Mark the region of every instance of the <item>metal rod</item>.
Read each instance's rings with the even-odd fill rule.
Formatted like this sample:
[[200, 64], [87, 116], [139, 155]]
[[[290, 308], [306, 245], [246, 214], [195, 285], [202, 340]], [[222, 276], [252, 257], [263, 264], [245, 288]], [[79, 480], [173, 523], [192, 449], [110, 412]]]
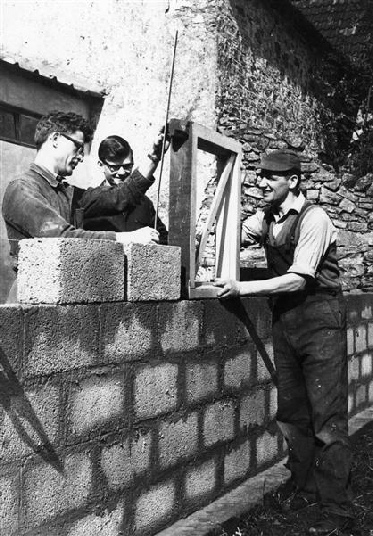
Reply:
[[161, 162], [159, 175], [157, 192], [156, 201], [156, 211], [154, 224], [154, 228], [157, 229], [157, 225], [159, 205], [160, 189], [162, 175], [164, 162], [165, 150], [167, 130], [168, 117], [170, 105], [172, 86], [173, 80], [175, 59], [177, 43], [178, 34], [178, 30], [175, 31], [174, 42], [173, 53], [169, 83], [167, 104], [165, 117], [164, 128], [164, 133], [162, 145], [161, 158]]

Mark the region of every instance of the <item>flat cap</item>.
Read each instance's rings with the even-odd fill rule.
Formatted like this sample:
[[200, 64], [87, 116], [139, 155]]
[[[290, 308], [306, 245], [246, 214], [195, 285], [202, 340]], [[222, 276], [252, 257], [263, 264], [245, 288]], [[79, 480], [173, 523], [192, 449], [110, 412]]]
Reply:
[[299, 158], [296, 153], [279, 150], [277, 150], [267, 155], [263, 155], [260, 163], [259, 168], [263, 170], [282, 172], [293, 170], [301, 171], [301, 166]]

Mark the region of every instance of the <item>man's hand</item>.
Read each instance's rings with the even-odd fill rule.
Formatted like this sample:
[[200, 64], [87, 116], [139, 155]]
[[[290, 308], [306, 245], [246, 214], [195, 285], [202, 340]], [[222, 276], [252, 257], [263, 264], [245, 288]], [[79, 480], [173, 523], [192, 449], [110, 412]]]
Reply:
[[217, 280], [214, 282], [214, 286], [221, 287], [223, 289], [218, 292], [217, 297], [226, 299], [231, 298], [236, 298], [240, 296], [240, 283], [235, 280]]
[[[156, 170], [161, 158], [162, 151], [162, 147], [164, 136], [164, 126], [159, 133], [156, 139], [153, 144], [151, 152], [147, 154], [147, 155], [140, 159], [138, 166], [138, 171], [146, 178], [153, 182], [154, 178], [153, 175]], [[166, 134], [165, 151], [167, 150], [170, 144], [170, 137]]]
[[116, 241], [125, 244], [136, 243], [145, 245], [150, 244], [157, 244], [159, 241], [159, 235], [158, 231], [149, 227], [146, 227], [130, 232], [122, 232], [116, 233]]
[[[149, 158], [155, 162], [160, 160], [162, 155], [162, 151], [164, 136], [165, 136], [164, 131], [164, 127], [162, 127], [162, 128], [159, 132], [156, 139], [153, 144], [152, 150], [149, 154]], [[169, 147], [170, 143], [170, 138], [168, 134], [167, 133], [167, 128], [166, 131], [165, 152], [166, 152]]]

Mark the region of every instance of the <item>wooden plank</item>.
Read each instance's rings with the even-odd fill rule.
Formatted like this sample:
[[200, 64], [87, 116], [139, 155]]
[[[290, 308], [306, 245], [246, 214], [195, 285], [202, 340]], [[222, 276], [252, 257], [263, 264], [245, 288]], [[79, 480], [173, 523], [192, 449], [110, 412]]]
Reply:
[[218, 182], [214, 198], [210, 210], [208, 218], [203, 228], [201, 236], [200, 243], [198, 250], [198, 257], [196, 261], [196, 273], [201, 262], [208, 238], [209, 233], [215, 220], [216, 215], [222, 201], [227, 182], [229, 181], [230, 176], [233, 169], [236, 155], [232, 154], [226, 163], [222, 174]]
[[200, 139], [199, 143], [205, 146], [204, 150], [213, 154], [218, 155], [223, 151], [229, 151], [235, 153], [241, 152], [241, 144], [236, 140], [223, 135], [204, 126], [199, 124], [193, 123], [193, 127], [195, 134]]
[[213, 286], [212, 283], [207, 282], [203, 284], [195, 283], [195, 286], [189, 286], [189, 298], [192, 299], [215, 298], [217, 298], [217, 295], [221, 288]]
[[181, 246], [181, 265], [182, 297], [188, 297], [188, 289], [187, 285], [190, 278], [190, 237], [192, 232], [191, 217], [191, 208], [192, 186], [191, 179], [192, 171], [192, 140], [189, 134], [189, 128], [181, 121], [173, 120], [173, 136], [170, 148], [170, 168], [169, 191], [169, 230], [168, 241], [169, 245]]
[[240, 173], [241, 150], [237, 155], [231, 177], [231, 180], [227, 183], [224, 195], [224, 202], [220, 204], [216, 217], [216, 253], [215, 278], [239, 279], [240, 225], [240, 194], [241, 190]]

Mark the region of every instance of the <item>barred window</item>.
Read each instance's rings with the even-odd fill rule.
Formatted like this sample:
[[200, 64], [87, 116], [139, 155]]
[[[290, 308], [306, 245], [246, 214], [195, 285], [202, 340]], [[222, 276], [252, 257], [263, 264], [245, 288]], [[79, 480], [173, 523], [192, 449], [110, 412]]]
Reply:
[[35, 147], [34, 138], [35, 127], [40, 117], [40, 115], [29, 113], [31, 112], [24, 112], [17, 109], [0, 105], [0, 139], [13, 143], [33, 148]]

